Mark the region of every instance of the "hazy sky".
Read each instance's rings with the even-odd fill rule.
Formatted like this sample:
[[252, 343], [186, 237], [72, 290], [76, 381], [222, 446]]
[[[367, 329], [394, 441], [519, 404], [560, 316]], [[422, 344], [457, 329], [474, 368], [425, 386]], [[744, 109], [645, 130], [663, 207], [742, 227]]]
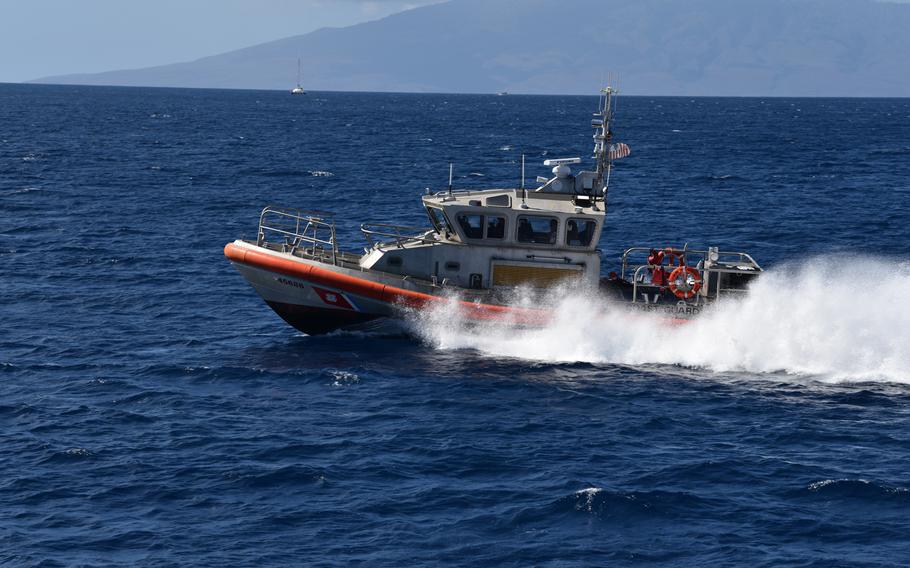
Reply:
[[343, 26], [374, 19], [399, 11], [441, 0], [0, 0], [0, 82], [16, 82], [52, 75], [144, 67], [190, 60], [272, 40], [305, 33], [324, 26]]
[[196, 59], [200, 57], [307, 32], [326, 26], [344, 26], [372, 19], [439, 0], [0, 0], [0, 82], [17, 82], [50, 75], [142, 67]]

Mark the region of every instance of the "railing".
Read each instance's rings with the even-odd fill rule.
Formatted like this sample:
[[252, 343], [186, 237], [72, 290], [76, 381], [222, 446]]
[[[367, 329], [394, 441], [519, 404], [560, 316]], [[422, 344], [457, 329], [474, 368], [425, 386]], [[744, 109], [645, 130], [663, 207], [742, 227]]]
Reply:
[[435, 234], [435, 230], [422, 227], [405, 226], [380, 223], [363, 223], [361, 227], [361, 231], [369, 243], [371, 248], [378, 248], [394, 246], [402, 249], [406, 244], [415, 243], [435, 243], [436, 239], [429, 235]]
[[[670, 248], [658, 249], [685, 259], [687, 265], [695, 265], [707, 282], [708, 274], [734, 273], [753, 274], [761, 272], [761, 268], [748, 253], [713, 250], [698, 250], [685, 248], [677, 249]], [[636, 265], [632, 276], [633, 290], [633, 296], [632, 303], [637, 302], [639, 284], [643, 284], [646, 276], [652, 270], [659, 268], [658, 265], [645, 263]], [[624, 280], [629, 267], [629, 256], [636, 253], [648, 255], [652, 249], [648, 247], [632, 247], [625, 250], [622, 256], [621, 277]], [[733, 288], [722, 288], [718, 286], [715, 293], [743, 293], [744, 290]], [[744, 269], [729, 268], [730, 263], [749, 267]], [[702, 268], [710, 257], [712, 264], [708, 269]], [[697, 258], [697, 262], [688, 262], [691, 255]], [[713, 266], [713, 263], [723, 262], [723, 266]], [[709, 293], [706, 287], [705, 290], [705, 294]]]
[[530, 254], [525, 257], [533, 261], [540, 261], [565, 264], [569, 264], [573, 261], [570, 257], [562, 256], [538, 255], [539, 254]]
[[[455, 196], [469, 196], [473, 194], [480, 193], [485, 191], [489, 191], [490, 188], [486, 189], [459, 189], [450, 191], [448, 190], [444, 190], [431, 193], [427, 192], [432, 197], [439, 197], [443, 198], [450, 195]], [[503, 189], [509, 189], [507, 188], [500, 188]]]
[[[760, 271], [758, 263], [748, 254], [743, 252], [714, 251], [717, 256], [714, 262], [722, 261], [728, 264], [733, 259], [738, 263], [746, 264]], [[662, 250], [680, 257], [687, 256], [696, 256], [699, 260], [704, 261], [712, 251], [683, 248], [683, 249], [664, 248], [656, 250]], [[636, 253], [642, 253], [647, 256], [652, 248], [648, 247], [632, 247], [625, 250], [622, 256], [621, 276], [624, 280], [629, 265], [629, 255]], [[648, 267], [648, 264], [637, 266], [641, 269], [641, 266]], [[696, 264], [692, 263], [687, 262], [687, 264]]]
[[279, 245], [282, 251], [305, 256], [324, 261], [329, 261], [336, 266], [338, 262], [338, 249], [334, 221], [331, 213], [267, 206], [261, 211], [257, 241], [259, 247], [266, 244]]

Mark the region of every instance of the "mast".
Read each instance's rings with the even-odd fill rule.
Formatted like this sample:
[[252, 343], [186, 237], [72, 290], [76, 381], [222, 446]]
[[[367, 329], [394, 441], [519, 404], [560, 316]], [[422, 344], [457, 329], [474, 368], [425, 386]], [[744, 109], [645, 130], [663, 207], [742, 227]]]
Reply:
[[599, 187], [605, 201], [608, 190], [609, 180], [612, 165], [612, 159], [610, 150], [613, 134], [612, 129], [613, 111], [614, 113], [613, 97], [616, 91], [610, 86], [602, 89], [599, 104], [599, 110], [594, 115], [592, 122], [595, 132], [593, 137], [595, 141], [594, 156], [596, 164], [594, 187]]
[[301, 86], [301, 60], [298, 56], [298, 64], [297, 83], [297, 87], [300, 88]]

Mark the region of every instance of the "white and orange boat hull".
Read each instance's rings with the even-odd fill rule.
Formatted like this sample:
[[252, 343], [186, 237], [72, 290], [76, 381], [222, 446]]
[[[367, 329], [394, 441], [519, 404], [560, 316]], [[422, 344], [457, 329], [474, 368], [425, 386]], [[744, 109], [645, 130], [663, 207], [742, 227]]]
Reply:
[[361, 325], [379, 318], [400, 318], [409, 310], [426, 310], [445, 304], [455, 306], [462, 317], [469, 321], [480, 322], [499, 322], [510, 325], [529, 326], [543, 326], [550, 318], [550, 311], [471, 302], [405, 288], [407, 281], [396, 276], [342, 267], [271, 250], [242, 241], [236, 241], [225, 246], [224, 254], [270, 307], [289, 324], [302, 332], [313, 335]]

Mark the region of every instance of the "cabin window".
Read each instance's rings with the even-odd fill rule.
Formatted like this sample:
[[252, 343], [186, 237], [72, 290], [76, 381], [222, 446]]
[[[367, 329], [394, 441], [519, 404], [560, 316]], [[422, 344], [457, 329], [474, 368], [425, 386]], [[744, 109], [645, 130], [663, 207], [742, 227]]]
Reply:
[[457, 218], [466, 238], [475, 239], [479, 239], [483, 238], [483, 216], [478, 214], [459, 214]]
[[718, 288], [722, 291], [737, 290], [746, 289], [749, 284], [757, 275], [757, 273], [751, 273], [731, 272], [723, 273], [724, 272], [718, 274], [720, 283]]
[[403, 259], [399, 256], [389, 256], [387, 262], [388, 266], [393, 267], [401, 267], [403, 264]]
[[486, 205], [490, 206], [511, 207], [511, 200], [510, 196], [506, 195], [499, 195], [486, 198]]
[[445, 234], [451, 233], [445, 214], [439, 209], [432, 207], [428, 207], [427, 210], [431, 220], [437, 232]]
[[491, 239], [503, 239], [505, 235], [505, 218], [496, 216], [488, 216], [486, 224], [486, 238]]
[[596, 228], [596, 221], [588, 219], [582, 219], [576, 218], [568, 220], [566, 228], [566, 243], [568, 246], [583, 247], [587, 247], [591, 244]]
[[517, 238], [518, 242], [524, 243], [543, 244], [555, 244], [557, 236], [558, 222], [556, 218], [539, 216], [522, 215], [518, 217]]

